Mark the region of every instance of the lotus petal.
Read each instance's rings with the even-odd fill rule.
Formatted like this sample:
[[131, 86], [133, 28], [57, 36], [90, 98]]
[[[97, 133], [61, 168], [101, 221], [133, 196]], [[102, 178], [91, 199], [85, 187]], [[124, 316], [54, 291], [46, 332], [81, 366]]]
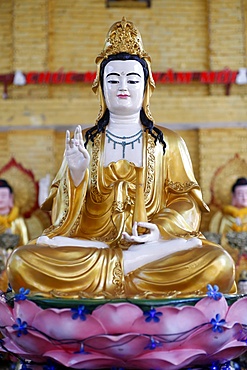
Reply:
[[157, 307], [155, 311], [162, 313], [162, 315], [158, 316], [159, 321], [147, 321], [147, 316], [142, 315], [142, 317], [138, 318], [135, 322], [132, 328], [133, 332], [142, 332], [146, 334], [157, 335], [166, 335], [169, 340], [174, 340], [182, 335], [180, 333], [185, 333], [196, 328], [200, 329], [199, 328], [207, 322], [205, 315], [199, 310], [194, 307], [188, 306], [182, 307]]
[[5, 303], [1, 301], [0, 302], [0, 325], [1, 329], [2, 327], [10, 325], [11, 326], [15, 323], [15, 319], [14, 318], [12, 309]]
[[247, 308], [247, 297], [240, 299], [233, 303], [229, 308], [228, 312], [226, 316], [226, 320], [228, 324], [231, 323], [232, 325], [236, 323], [240, 323], [244, 325], [247, 325], [247, 314], [246, 316]]
[[218, 300], [214, 300], [213, 298], [206, 297], [202, 299], [196, 303], [195, 307], [203, 313], [209, 322], [217, 315], [215, 314], [220, 314], [220, 318], [225, 318], [228, 311], [228, 305], [226, 300], [224, 296]]
[[193, 361], [197, 360], [201, 355], [205, 356], [205, 352], [201, 350], [188, 350], [176, 349], [178, 350], [157, 352], [155, 351], [149, 352], [130, 361], [128, 363], [129, 366], [134, 369], [152, 369], [155, 367], [156, 369], [175, 370], [182, 369]]
[[33, 302], [32, 302], [28, 300], [23, 300], [25, 301], [21, 301], [15, 302], [13, 310], [13, 315], [15, 319], [19, 317], [22, 321], [26, 321], [29, 325], [32, 325], [33, 320], [38, 313], [43, 311], [42, 308], [41, 308]]
[[138, 318], [143, 318], [143, 312], [138, 306], [128, 303], [124, 303], [110, 304], [110, 303], [99, 307], [93, 311], [92, 316], [96, 318], [103, 324], [107, 333], [116, 334], [120, 334], [127, 333], [134, 330], [132, 330], [133, 325]]
[[35, 318], [33, 322], [33, 326], [47, 335], [54, 339], [69, 339], [82, 340], [90, 336], [93, 336], [99, 334], [105, 334], [106, 332], [102, 325], [95, 317], [90, 314], [86, 315], [86, 319], [83, 321], [78, 317], [75, 321], [72, 317], [72, 313], [70, 309], [46, 309], [39, 313]]
[[70, 368], [77, 369], [100, 369], [100, 368], [104, 369], [114, 367], [112, 366], [119, 367], [123, 367], [125, 363], [121, 360], [117, 360], [109, 356], [106, 356], [102, 354], [94, 353], [71, 353], [59, 350], [54, 351], [46, 352], [45, 356], [56, 361], [65, 366]]
[[111, 356], [117, 359], [121, 359], [126, 360], [134, 357], [146, 352], [146, 349], [150, 342], [150, 337], [146, 336], [136, 333], [129, 333], [131, 334], [126, 334], [114, 336], [112, 335], [103, 336], [99, 336], [95, 338], [88, 338], [84, 343], [84, 348], [87, 353], [91, 351]]

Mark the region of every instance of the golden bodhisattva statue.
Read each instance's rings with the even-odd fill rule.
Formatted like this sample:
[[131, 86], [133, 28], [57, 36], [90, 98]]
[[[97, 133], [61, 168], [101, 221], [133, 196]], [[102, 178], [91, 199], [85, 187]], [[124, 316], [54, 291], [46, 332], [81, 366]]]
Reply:
[[8, 286], [8, 282], [5, 269], [7, 260], [11, 250], [19, 245], [24, 245], [22, 244], [28, 243], [29, 238], [29, 234], [28, 229], [26, 223], [24, 219], [20, 213], [19, 208], [15, 205], [14, 192], [12, 186], [4, 179], [0, 179], [0, 290], [6, 290]]
[[0, 179], [0, 235], [4, 234], [17, 235], [18, 239], [17, 245], [22, 245], [28, 242], [29, 238], [28, 230], [23, 217], [20, 214], [18, 207], [14, 203], [14, 196], [13, 189], [9, 183], [4, 179]]
[[219, 246], [206, 240], [199, 231], [201, 212], [207, 212], [208, 208], [202, 198], [201, 190], [194, 176], [191, 162], [185, 142], [175, 132], [155, 125], [150, 111], [149, 100], [155, 85], [152, 77], [150, 56], [144, 51], [140, 33], [132, 23], [124, 19], [111, 25], [103, 50], [96, 59], [97, 74], [92, 90], [100, 97], [100, 109], [95, 126], [82, 131], [79, 125], [73, 135], [67, 130], [64, 159], [62, 165], [52, 184], [50, 194], [43, 205], [43, 210], [52, 210], [52, 225], [36, 240], [14, 251], [8, 263], [8, 276], [14, 290], [24, 287], [30, 289], [32, 294], [41, 294], [47, 297], [89, 297], [94, 298], [107, 297], [186, 297], [206, 294], [208, 284], [217, 284], [222, 293], [235, 293], [234, 264], [229, 254]]
[[227, 250], [234, 260], [236, 269], [236, 282], [243, 279], [246, 280], [247, 274], [247, 178], [243, 177], [238, 177], [231, 187], [231, 204], [224, 205], [221, 210], [218, 210], [211, 219], [209, 227], [210, 231], [219, 235], [221, 240], [221, 245]]
[[234, 183], [231, 188], [232, 199], [230, 204], [223, 207], [222, 211], [218, 211], [214, 216], [210, 225], [210, 230], [223, 234], [231, 231], [238, 232], [247, 232], [247, 178], [242, 177], [237, 179]]

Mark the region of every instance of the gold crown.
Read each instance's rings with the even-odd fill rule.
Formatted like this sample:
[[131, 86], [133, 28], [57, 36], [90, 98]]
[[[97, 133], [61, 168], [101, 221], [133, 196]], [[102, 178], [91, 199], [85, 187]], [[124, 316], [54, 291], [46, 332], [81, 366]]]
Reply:
[[103, 50], [96, 59], [96, 64], [105, 59], [110, 55], [114, 55], [119, 53], [124, 52], [134, 55], [138, 55], [141, 58], [146, 58], [150, 61], [150, 56], [146, 53], [143, 46], [142, 39], [140, 33], [133, 23], [129, 21], [128, 22], [124, 16], [121, 21], [115, 22], [110, 28], [108, 32]]

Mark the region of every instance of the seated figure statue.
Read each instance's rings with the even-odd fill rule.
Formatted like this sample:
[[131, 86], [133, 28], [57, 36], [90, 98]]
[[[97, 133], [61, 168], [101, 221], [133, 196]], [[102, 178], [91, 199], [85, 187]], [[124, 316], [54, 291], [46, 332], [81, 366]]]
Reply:
[[6, 275], [6, 271], [5, 269], [8, 256], [11, 252], [11, 250], [19, 245], [22, 245], [28, 242], [29, 238], [29, 235], [26, 223], [23, 217], [20, 215], [18, 207], [14, 203], [14, 194], [12, 186], [4, 179], [0, 179], [0, 235], [1, 239], [0, 252], [0, 290], [6, 290], [8, 285], [8, 281]]
[[230, 204], [223, 207], [222, 211], [217, 212], [213, 218], [210, 224], [210, 229], [221, 234], [224, 234], [230, 231], [241, 232], [247, 232], [247, 180], [244, 176], [236, 180], [231, 189], [232, 199]]
[[4, 179], [0, 179], [0, 234], [10, 233], [11, 234], [18, 235], [19, 237], [18, 245], [22, 245], [28, 242], [29, 238], [27, 227], [24, 219], [20, 216], [18, 208], [14, 204], [14, 196], [13, 189], [9, 183]]
[[242, 273], [246, 276], [247, 266], [246, 252], [247, 232], [247, 178], [243, 177], [239, 177], [234, 183], [231, 188], [231, 203], [222, 207], [222, 210], [217, 211], [212, 218], [209, 225], [209, 231], [220, 235], [222, 245], [230, 254], [235, 262], [236, 270], [236, 281], [240, 281]]
[[46, 297], [88, 297], [92, 298], [143, 297], [187, 297], [206, 294], [208, 284], [217, 284], [222, 293], [235, 293], [234, 264], [229, 254], [220, 246], [207, 241], [199, 231], [201, 213], [209, 210], [203, 200], [201, 190], [194, 176], [191, 162], [185, 142], [173, 131], [155, 125], [150, 111], [149, 102], [154, 86], [149, 55], [145, 52], [139, 32], [133, 24], [124, 19], [113, 24], [108, 33], [103, 51], [96, 59], [97, 73], [92, 89], [100, 97], [100, 109], [95, 126], [84, 130], [77, 126], [73, 135], [67, 130], [63, 163], [51, 186], [51, 192], [42, 207], [52, 212], [52, 225], [37, 239], [17, 249], [9, 259], [8, 268], [9, 281], [15, 291], [22, 287], [29, 288], [32, 294], [41, 294]]

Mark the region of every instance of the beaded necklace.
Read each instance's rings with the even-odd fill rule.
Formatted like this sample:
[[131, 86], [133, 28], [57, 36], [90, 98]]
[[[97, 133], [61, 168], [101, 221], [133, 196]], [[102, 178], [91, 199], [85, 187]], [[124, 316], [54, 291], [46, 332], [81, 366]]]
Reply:
[[[118, 136], [114, 134], [108, 130], [106, 130], [106, 136], [108, 139], [108, 143], [113, 142], [113, 149], [116, 149], [116, 145], [121, 145], [123, 150], [122, 156], [125, 158], [125, 150], [126, 146], [131, 145], [131, 149], [133, 150], [134, 148], [134, 143], [136, 142], [140, 143], [140, 140], [142, 136], [142, 130], [139, 131], [133, 135], [129, 136]], [[125, 141], [130, 139], [134, 139], [130, 141]], [[122, 140], [120, 141], [114, 140], [116, 139]]]

